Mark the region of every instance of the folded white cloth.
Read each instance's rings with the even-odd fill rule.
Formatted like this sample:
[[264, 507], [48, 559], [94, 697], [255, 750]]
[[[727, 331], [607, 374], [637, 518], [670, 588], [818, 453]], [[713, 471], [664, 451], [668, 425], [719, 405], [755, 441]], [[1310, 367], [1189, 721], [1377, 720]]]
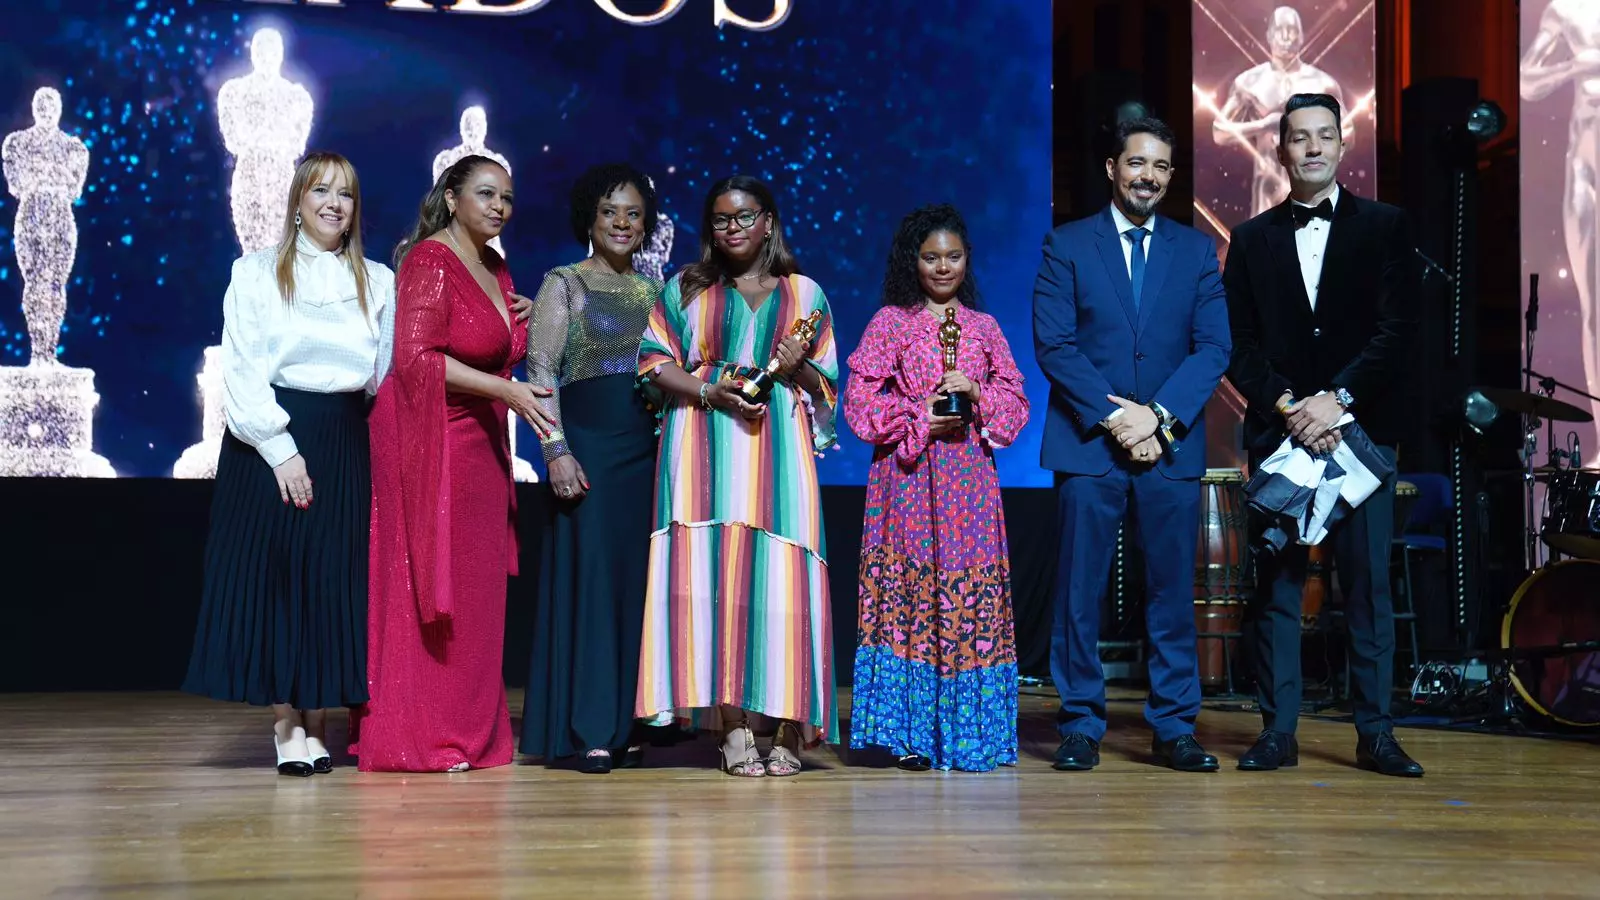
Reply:
[[1269, 520], [1261, 538], [1269, 550], [1280, 550], [1290, 541], [1309, 546], [1319, 544], [1332, 528], [1394, 476], [1394, 468], [1367, 437], [1347, 411], [1337, 424], [1343, 438], [1337, 448], [1328, 454], [1314, 454], [1290, 437], [1257, 467], [1245, 489], [1249, 506]]

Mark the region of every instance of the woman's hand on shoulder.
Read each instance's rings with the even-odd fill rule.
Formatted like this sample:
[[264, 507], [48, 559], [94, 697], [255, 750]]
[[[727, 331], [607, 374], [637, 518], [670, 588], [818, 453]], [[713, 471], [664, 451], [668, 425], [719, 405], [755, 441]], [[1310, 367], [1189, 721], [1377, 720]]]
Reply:
[[516, 322], [523, 322], [530, 318], [533, 310], [533, 301], [525, 296], [511, 291], [508, 295], [512, 302], [508, 308]]

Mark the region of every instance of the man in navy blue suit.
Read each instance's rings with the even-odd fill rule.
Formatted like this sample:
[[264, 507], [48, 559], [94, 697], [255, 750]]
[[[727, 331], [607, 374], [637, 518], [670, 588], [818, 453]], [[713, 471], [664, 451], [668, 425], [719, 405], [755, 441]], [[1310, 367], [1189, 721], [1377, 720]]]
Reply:
[[1172, 178], [1174, 135], [1165, 122], [1145, 117], [1118, 125], [1114, 157], [1105, 162], [1113, 193], [1110, 207], [1091, 217], [1063, 225], [1047, 237], [1033, 295], [1036, 359], [1052, 386], [1041, 455], [1043, 467], [1056, 472], [1061, 537], [1051, 649], [1052, 675], [1062, 701], [1057, 723], [1062, 739], [1053, 763], [1058, 770], [1089, 770], [1099, 764], [1099, 743], [1106, 730], [1104, 675], [1098, 654], [1100, 606], [1115, 553], [1118, 527], [1128, 520], [1128, 538], [1142, 546], [1146, 560], [1150, 690], [1144, 714], [1154, 731], [1153, 754], [1157, 763], [1184, 771], [1216, 771], [1219, 763], [1193, 737], [1200, 704], [1193, 598], [1200, 498], [1206, 451], [1203, 409], [1227, 367], [1231, 348], [1226, 299], [1211, 238], [1154, 213]]

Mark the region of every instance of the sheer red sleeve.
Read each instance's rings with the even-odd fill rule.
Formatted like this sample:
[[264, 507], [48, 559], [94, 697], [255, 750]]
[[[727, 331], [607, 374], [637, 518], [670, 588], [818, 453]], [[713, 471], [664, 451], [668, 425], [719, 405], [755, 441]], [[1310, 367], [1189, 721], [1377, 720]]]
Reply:
[[394, 389], [390, 407], [398, 446], [387, 449], [398, 464], [397, 478], [392, 481], [399, 491], [406, 562], [421, 621], [432, 622], [450, 617], [453, 610], [449, 572], [450, 517], [449, 464], [445, 438], [445, 350], [448, 344], [451, 301], [446, 255], [450, 252], [436, 242], [420, 242], [406, 258], [397, 277], [394, 367], [384, 386]]

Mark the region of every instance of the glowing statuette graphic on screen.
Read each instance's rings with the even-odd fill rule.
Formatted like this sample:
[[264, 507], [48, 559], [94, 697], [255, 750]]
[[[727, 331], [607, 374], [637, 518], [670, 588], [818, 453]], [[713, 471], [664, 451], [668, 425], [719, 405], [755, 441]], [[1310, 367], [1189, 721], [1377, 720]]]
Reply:
[[218, 93], [216, 107], [224, 145], [235, 158], [230, 194], [233, 222], [244, 255], [277, 245], [282, 236], [284, 212], [296, 162], [304, 154], [312, 125], [313, 101], [306, 89], [279, 74], [285, 53], [281, 33], [268, 27], [254, 32], [250, 47], [252, 72], [225, 82]]
[[[283, 239], [284, 219], [295, 165], [306, 149], [315, 107], [308, 90], [280, 75], [284, 54], [283, 36], [273, 28], [262, 28], [253, 33], [250, 44], [251, 72], [224, 82], [217, 95], [216, 108], [224, 145], [235, 161], [230, 188], [230, 204], [236, 235], [243, 255], [276, 246]], [[202, 441], [186, 449], [173, 469], [174, 478], [213, 478], [222, 436], [216, 424], [225, 422], [223, 383], [215, 362], [221, 347], [206, 347], [204, 367], [197, 377], [200, 387], [203, 424]]]
[[[657, 228], [649, 240], [648, 244], [639, 250], [634, 259], [635, 269], [641, 274], [659, 281], [665, 281], [664, 271], [670, 259], [675, 232], [675, 228], [670, 218], [658, 211], [657, 216]], [[653, 178], [646, 176], [650, 183], [650, 188], [655, 189]], [[590, 253], [594, 251], [591, 242]]]
[[[462, 113], [459, 124], [461, 143], [437, 154], [433, 163], [431, 184], [436, 183], [443, 172], [456, 162], [469, 155], [482, 156], [498, 162], [509, 174], [513, 171], [510, 163], [504, 156], [489, 149], [486, 145], [488, 127], [486, 111], [480, 106], [469, 106]], [[497, 237], [489, 241], [488, 245], [504, 256], [502, 241]]]
[[[474, 105], [466, 108], [460, 117], [459, 126], [461, 144], [442, 151], [434, 157], [431, 183], [436, 183], [445, 170], [464, 157], [471, 155], [483, 156], [497, 162], [510, 174], [513, 168], [504, 156], [489, 149], [486, 145], [488, 128], [487, 115], [483, 107]], [[519, 482], [538, 482], [537, 474], [529, 462], [517, 456], [517, 415], [511, 411], [508, 415], [510, 448], [512, 458], [514, 479]], [[505, 253], [500, 239], [496, 237], [487, 243], [504, 257]]]
[[204, 349], [202, 370], [196, 377], [203, 412], [202, 441], [186, 449], [173, 468], [173, 477], [192, 479], [214, 478], [226, 426], [225, 412], [221, 400], [224, 391], [220, 345]]
[[[1566, 253], [1579, 302], [1581, 321], [1581, 347], [1585, 380], [1592, 393], [1600, 382], [1600, 247], [1600, 103], [1600, 4], [1587, 0], [1552, 0], [1540, 20], [1539, 29], [1520, 64], [1520, 93], [1525, 102], [1539, 103], [1570, 81], [1573, 85], [1573, 103], [1569, 122], [1561, 216]], [[1600, 442], [1584, 441], [1590, 449]]]
[[1213, 121], [1213, 139], [1218, 146], [1240, 143], [1253, 155], [1253, 165], [1250, 216], [1257, 215], [1277, 205], [1287, 196], [1289, 184], [1277, 157], [1279, 118], [1288, 99], [1296, 93], [1327, 93], [1338, 99], [1345, 112], [1342, 129], [1346, 140], [1350, 140], [1355, 114], [1345, 106], [1340, 85], [1326, 72], [1303, 60], [1304, 34], [1300, 13], [1292, 7], [1282, 6], [1274, 9], [1267, 35], [1270, 59], [1242, 72], [1231, 84], [1227, 99]]
[[92, 452], [92, 420], [97, 401], [93, 370], [63, 366], [56, 357], [67, 304], [67, 289], [77, 252], [77, 229], [72, 206], [82, 195], [90, 157], [84, 142], [60, 129], [63, 100], [57, 89], [41, 87], [32, 98], [33, 126], [6, 136], [0, 146], [0, 158], [7, 191], [18, 200], [14, 229], [14, 248], [22, 283], [22, 307], [31, 341], [29, 365], [0, 368], [0, 476], [116, 476], [108, 461]]

